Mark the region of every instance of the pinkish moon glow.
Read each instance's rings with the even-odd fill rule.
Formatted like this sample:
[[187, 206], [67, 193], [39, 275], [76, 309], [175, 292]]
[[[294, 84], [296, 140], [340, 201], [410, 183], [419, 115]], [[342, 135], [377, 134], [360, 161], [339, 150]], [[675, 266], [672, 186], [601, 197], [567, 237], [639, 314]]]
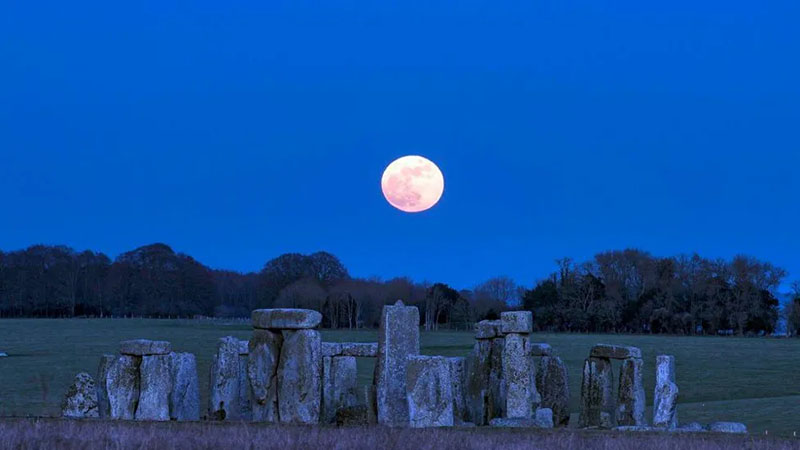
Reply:
[[444, 179], [441, 171], [433, 162], [421, 156], [412, 155], [402, 157], [391, 163], [384, 171], [381, 183], [384, 196], [391, 205], [402, 211], [412, 213], [421, 212], [429, 209], [436, 205], [441, 198], [444, 190]]

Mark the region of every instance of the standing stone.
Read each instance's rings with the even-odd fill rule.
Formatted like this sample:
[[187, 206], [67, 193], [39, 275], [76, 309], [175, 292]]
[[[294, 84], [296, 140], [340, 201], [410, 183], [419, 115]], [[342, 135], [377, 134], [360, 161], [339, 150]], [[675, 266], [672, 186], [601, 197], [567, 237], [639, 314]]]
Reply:
[[613, 387], [613, 376], [611, 363], [609, 359], [605, 358], [590, 357], [585, 361], [581, 391], [581, 400], [582, 408], [580, 414], [580, 427], [599, 427], [608, 428], [613, 426], [613, 419], [615, 412], [614, 399], [612, 395]]
[[406, 389], [406, 369], [408, 357], [419, 354], [419, 312], [417, 308], [412, 306], [405, 306], [402, 301], [397, 301], [393, 306], [387, 305], [383, 307], [379, 329], [378, 354], [373, 378], [376, 388], [376, 400], [378, 423], [391, 426], [403, 426], [409, 424], [409, 408]]
[[167, 355], [142, 356], [142, 362], [140, 368], [140, 396], [135, 415], [135, 420], [166, 421], [170, 420], [169, 407], [169, 398], [171, 390], [171, 370], [170, 365], [171, 357]]
[[534, 419], [537, 427], [542, 428], [554, 428], [554, 420], [553, 411], [549, 408], [540, 408], [535, 411]]
[[635, 426], [640, 427], [648, 425], [645, 419], [645, 395], [642, 377], [643, 360], [638, 358], [624, 359], [620, 370], [616, 419], [619, 426]]
[[316, 424], [320, 421], [321, 399], [322, 362], [321, 351], [321, 337], [319, 331], [304, 329], [295, 331], [283, 331], [283, 345], [281, 349], [277, 376], [279, 416], [280, 423], [301, 424]]
[[79, 373], [75, 378], [73, 384], [69, 387], [62, 405], [62, 416], [69, 418], [95, 418], [99, 417], [97, 388], [94, 381], [90, 375], [86, 373]]
[[677, 427], [677, 406], [678, 388], [675, 382], [675, 360], [674, 356], [668, 355], [658, 355], [656, 363], [656, 381], [653, 412], [654, 412], [653, 423], [654, 427], [673, 429]]
[[281, 347], [283, 342], [282, 333], [266, 330], [254, 329], [253, 334], [248, 346], [249, 352], [247, 371], [252, 401], [252, 417], [254, 421], [276, 423], [278, 419], [277, 374]]
[[454, 422], [452, 387], [450, 377], [450, 364], [449, 359], [441, 356], [409, 356], [408, 361], [406, 379], [407, 396], [410, 426], [415, 428], [453, 426]]
[[179, 421], [198, 421], [200, 418], [200, 404], [198, 375], [195, 355], [190, 353], [170, 353], [171, 363], [171, 371], [170, 375], [172, 388], [169, 398], [169, 404], [170, 418]]
[[466, 359], [463, 357], [453, 357], [448, 359], [450, 372], [450, 379], [452, 388], [453, 404], [454, 424], [458, 425], [469, 421], [466, 405], [465, 383], [466, 381]]
[[487, 393], [488, 397], [487, 402], [487, 410], [486, 420], [490, 421], [491, 419], [503, 417], [505, 410], [505, 386], [503, 380], [503, 356], [505, 343], [505, 339], [501, 337], [492, 338], [490, 357], [490, 364], [489, 387]]
[[473, 349], [466, 361], [467, 378], [466, 395], [467, 409], [468, 415], [467, 420], [479, 426], [488, 424], [486, 398], [489, 387], [492, 342], [491, 339], [477, 339]]
[[218, 349], [212, 361], [210, 375], [209, 417], [215, 420], [236, 420], [240, 418], [241, 412], [239, 383], [240, 381], [239, 340], [231, 336], [220, 338], [218, 342]]
[[516, 333], [506, 334], [502, 361], [503, 381], [505, 385], [505, 418], [520, 418], [527, 419], [532, 417], [534, 411], [540, 400], [535, 384], [535, 368], [529, 355], [527, 346], [528, 336]]
[[115, 355], [106, 354], [101, 357], [98, 369], [97, 380], [96, 386], [97, 386], [98, 409], [100, 418], [108, 418], [110, 414], [110, 410], [107, 387], [106, 386], [106, 381], [110, 367], [112, 366], [116, 359]]
[[560, 357], [546, 356], [541, 358], [539, 368], [536, 374], [536, 381], [537, 389], [541, 396], [541, 402], [540, 407], [552, 409], [554, 426], [567, 426], [570, 418], [569, 401], [569, 388], [567, 368]]
[[322, 411], [322, 424], [328, 424], [333, 423], [336, 418], [337, 409], [355, 406], [357, 403], [357, 373], [356, 358], [352, 356], [323, 357], [323, 388]]
[[239, 393], [240, 415], [240, 419], [247, 420], [252, 420], [251, 389], [248, 379], [248, 373], [247, 369], [248, 363], [248, 341], [244, 340], [245, 341], [239, 341]]
[[372, 385], [364, 386], [364, 400], [366, 408], [367, 424], [374, 425], [378, 423], [377, 414], [377, 390], [376, 386]]
[[109, 418], [116, 419], [133, 420], [139, 399], [140, 388], [139, 381], [139, 367], [141, 363], [141, 357], [121, 355], [115, 361], [108, 370], [107, 376], [105, 380], [109, 403]]

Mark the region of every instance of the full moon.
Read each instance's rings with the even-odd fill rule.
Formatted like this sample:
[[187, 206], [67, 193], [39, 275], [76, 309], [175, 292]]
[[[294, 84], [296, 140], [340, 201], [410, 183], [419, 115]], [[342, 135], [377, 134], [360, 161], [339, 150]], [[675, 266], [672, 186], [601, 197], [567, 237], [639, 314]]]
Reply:
[[402, 157], [392, 162], [384, 171], [381, 183], [383, 193], [387, 201], [396, 208], [402, 211], [412, 213], [421, 212], [429, 209], [436, 205], [441, 198], [444, 190], [444, 179], [441, 171], [433, 162], [421, 156], [412, 155]]

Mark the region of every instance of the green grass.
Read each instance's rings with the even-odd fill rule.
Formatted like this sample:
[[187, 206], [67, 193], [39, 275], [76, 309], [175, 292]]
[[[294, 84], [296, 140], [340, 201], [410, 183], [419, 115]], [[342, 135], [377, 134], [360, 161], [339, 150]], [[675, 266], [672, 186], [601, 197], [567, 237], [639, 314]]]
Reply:
[[[569, 370], [573, 410], [577, 412], [582, 363], [592, 345], [599, 343], [634, 345], [642, 349], [646, 363], [645, 384], [648, 404], [652, 403], [655, 355], [665, 353], [676, 355], [677, 379], [680, 390], [679, 418], [681, 422], [741, 421], [754, 433], [789, 436], [800, 429], [800, 340], [696, 337], [560, 334], [535, 334], [535, 340], [549, 343], [564, 360]], [[162, 339], [171, 341], [175, 350], [196, 353], [198, 360], [202, 393], [207, 394], [208, 367], [218, 337], [230, 335], [246, 340], [250, 334], [249, 322], [228, 323], [209, 321], [122, 319], [76, 319], [62, 320], [36, 319], [22, 320], [0, 320], [0, 350], [9, 353], [9, 357], [0, 359], [0, 415], [24, 416], [57, 415], [63, 394], [76, 373], [86, 371], [95, 375], [101, 353], [116, 353], [119, 341], [134, 338]], [[471, 333], [457, 332], [422, 333], [422, 353], [464, 357], [469, 352], [474, 341]], [[352, 331], [323, 330], [324, 339], [331, 341], [376, 341], [376, 330]], [[368, 384], [372, 377], [372, 360], [359, 358], [359, 381]]]

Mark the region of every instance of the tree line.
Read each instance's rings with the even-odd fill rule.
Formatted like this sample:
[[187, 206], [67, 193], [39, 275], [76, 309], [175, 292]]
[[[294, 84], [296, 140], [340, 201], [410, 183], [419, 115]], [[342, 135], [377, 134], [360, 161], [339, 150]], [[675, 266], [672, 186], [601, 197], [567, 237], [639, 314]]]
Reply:
[[[782, 269], [750, 257], [738, 256], [730, 260], [708, 260], [697, 255], [660, 258], [638, 250], [611, 251], [598, 254], [588, 262], [576, 263], [569, 259], [558, 260], [555, 272], [528, 289], [507, 277], [494, 277], [469, 289], [457, 290], [444, 283], [415, 282], [407, 278], [381, 279], [352, 277], [338, 258], [324, 251], [307, 255], [288, 253], [269, 260], [259, 272], [245, 273], [208, 268], [188, 255], [177, 253], [165, 244], [150, 244], [122, 254], [113, 260], [101, 253], [89, 251], [77, 252], [68, 247], [36, 245], [23, 250], [0, 253], [0, 317], [247, 317], [252, 309], [276, 307], [311, 308], [323, 313], [323, 326], [333, 328], [377, 327], [382, 306], [400, 299], [419, 308], [424, 329], [455, 328], [470, 329], [477, 320], [497, 318], [503, 310], [524, 308], [533, 311], [535, 329], [542, 331], [658, 333], [685, 334], [760, 334], [773, 332], [781, 313], [776, 292], [787, 273]], [[800, 330], [800, 284], [796, 284], [795, 297], [785, 312], [790, 331]]]

